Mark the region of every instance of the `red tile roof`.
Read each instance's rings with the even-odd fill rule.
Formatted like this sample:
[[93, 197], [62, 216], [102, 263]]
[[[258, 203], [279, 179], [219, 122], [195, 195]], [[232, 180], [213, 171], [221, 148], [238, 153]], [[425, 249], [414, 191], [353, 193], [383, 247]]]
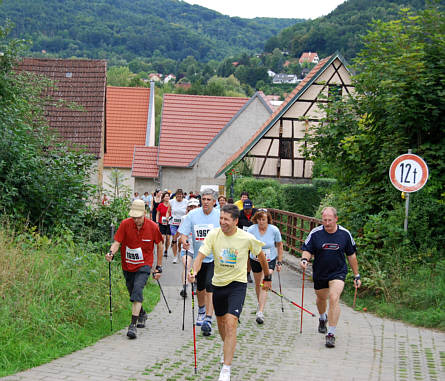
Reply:
[[207, 96], [176, 94], [165, 94], [163, 101], [159, 154], [158, 164], [162, 166], [188, 167], [195, 158], [217, 134], [235, 115], [247, 102], [249, 98]]
[[71, 142], [85, 146], [89, 152], [99, 157], [101, 153], [102, 131], [104, 122], [106, 77], [106, 61], [102, 60], [25, 58], [18, 64], [17, 71], [25, 71], [45, 76], [55, 83], [55, 88], [49, 88], [47, 94], [57, 100], [62, 99], [67, 105], [48, 105], [45, 109], [45, 115], [51, 128], [57, 130], [61, 137], [67, 139]]
[[136, 177], [153, 178], [158, 178], [159, 168], [157, 162], [158, 147], [136, 146], [134, 150], [134, 155], [132, 172], [132, 176]]
[[272, 127], [271, 122], [281, 114], [285, 112], [284, 110], [294, 98], [312, 79], [323, 67], [332, 57], [332, 56], [323, 59], [313, 68], [299, 84], [286, 98], [283, 102], [272, 114], [254, 135], [236, 152], [230, 157], [226, 161], [218, 170], [216, 176], [217, 177], [223, 173], [233, 162], [238, 160], [238, 159], [242, 158], [243, 154], [249, 147], [252, 144], [259, 138], [261, 134]]
[[135, 146], [144, 146], [145, 144], [148, 114], [149, 98], [150, 91], [148, 88], [112, 87], [107, 87], [106, 120], [106, 152], [104, 156], [104, 166], [108, 167], [131, 168], [132, 164]]
[[315, 52], [303, 52], [299, 60], [299, 63], [308, 62], [313, 62], [316, 57], [318, 57], [318, 54]]

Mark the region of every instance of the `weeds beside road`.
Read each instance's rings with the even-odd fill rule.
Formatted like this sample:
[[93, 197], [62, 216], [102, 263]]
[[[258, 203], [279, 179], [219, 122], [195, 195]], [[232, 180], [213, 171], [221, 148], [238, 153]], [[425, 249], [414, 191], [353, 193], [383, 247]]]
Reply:
[[[101, 250], [91, 244], [86, 244], [81, 247], [74, 245], [72, 237], [66, 236], [50, 239], [31, 232], [16, 234], [0, 230], [0, 377], [42, 364], [94, 343], [99, 339], [110, 334], [108, 271], [108, 265]], [[112, 268], [113, 329], [116, 331], [129, 324], [130, 306], [118, 261], [114, 261]], [[155, 285], [149, 284], [145, 290], [146, 305], [150, 311], [159, 299], [159, 291]]]

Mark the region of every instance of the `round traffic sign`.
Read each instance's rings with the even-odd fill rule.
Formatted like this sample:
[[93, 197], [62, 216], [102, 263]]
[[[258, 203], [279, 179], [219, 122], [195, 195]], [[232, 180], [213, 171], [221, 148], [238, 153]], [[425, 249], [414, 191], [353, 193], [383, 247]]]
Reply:
[[419, 156], [412, 154], [403, 154], [396, 158], [392, 163], [390, 167], [389, 174], [390, 179], [395, 188], [401, 191], [410, 193], [415, 192], [422, 188], [426, 183], [428, 179], [428, 167], [424, 160]]

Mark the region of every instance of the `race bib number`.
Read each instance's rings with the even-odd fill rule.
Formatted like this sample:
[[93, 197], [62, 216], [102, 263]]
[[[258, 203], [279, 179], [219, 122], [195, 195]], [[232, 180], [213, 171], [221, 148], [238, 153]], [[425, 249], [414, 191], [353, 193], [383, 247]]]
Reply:
[[[271, 261], [271, 250], [269, 249], [265, 249], [263, 248], [262, 250], [266, 257], [266, 259], [268, 262]], [[259, 262], [258, 257], [251, 254], [251, 258], [256, 261]]]
[[195, 241], [203, 241], [206, 237], [209, 231], [214, 228], [213, 224], [202, 224], [198, 225], [194, 225]]
[[243, 226], [243, 231], [247, 232], [249, 227], [250, 226]]
[[179, 218], [173, 218], [172, 222], [170, 223], [175, 226], [179, 226], [181, 222], [181, 219]]
[[168, 220], [166, 216], [162, 216], [164, 217], [161, 217], [161, 223], [162, 225], [166, 225], [168, 224]]
[[127, 247], [126, 248], [126, 262], [136, 264], [143, 262], [144, 258], [143, 257], [142, 249], [140, 248], [131, 249]]

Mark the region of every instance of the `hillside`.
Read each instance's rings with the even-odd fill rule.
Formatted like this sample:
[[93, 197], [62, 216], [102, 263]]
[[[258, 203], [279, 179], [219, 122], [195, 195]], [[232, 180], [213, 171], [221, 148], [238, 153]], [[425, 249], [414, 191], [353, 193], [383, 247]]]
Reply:
[[338, 51], [348, 59], [353, 58], [362, 47], [360, 36], [365, 35], [372, 21], [377, 19], [387, 21], [399, 18], [399, 11], [402, 7], [417, 10], [425, 8], [426, 0], [347, 0], [326, 16], [296, 24], [281, 31], [278, 35], [269, 39], [264, 47], [267, 52], [272, 52], [274, 48], [278, 48], [289, 51], [292, 56], [299, 57], [303, 51], [316, 51], [320, 57], [324, 57]]
[[4, 0], [0, 5], [0, 23], [7, 18], [16, 24], [11, 37], [29, 38], [34, 42], [31, 51], [35, 55], [45, 51], [49, 55], [66, 58], [72, 56], [94, 58], [103, 58], [129, 61], [137, 57], [144, 58], [160, 56], [177, 60], [193, 55], [199, 61], [222, 58], [243, 51], [262, 52], [266, 40], [275, 35], [282, 29], [303, 20], [291, 19], [270, 19], [266, 18], [248, 19], [226, 16], [210, 9], [176, 0]]

